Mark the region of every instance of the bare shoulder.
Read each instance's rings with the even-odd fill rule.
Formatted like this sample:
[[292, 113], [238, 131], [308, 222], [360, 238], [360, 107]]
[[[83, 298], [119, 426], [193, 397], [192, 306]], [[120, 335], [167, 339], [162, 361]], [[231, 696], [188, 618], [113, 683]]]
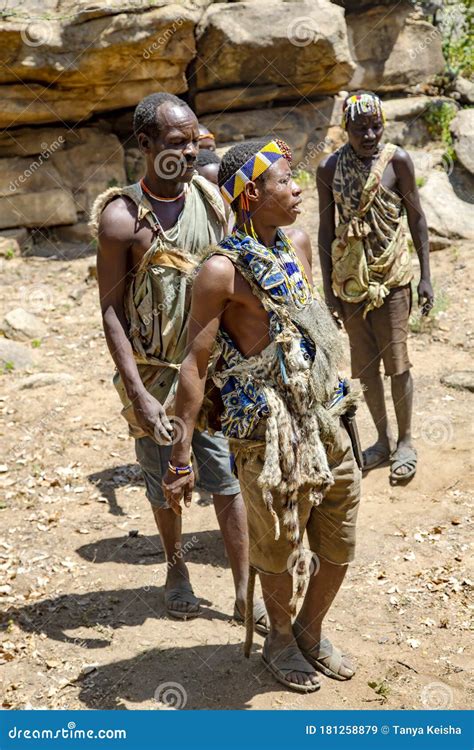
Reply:
[[235, 275], [235, 266], [228, 257], [216, 253], [205, 260], [198, 273], [195, 281], [194, 288], [198, 288], [202, 292], [215, 292], [219, 290], [228, 290], [232, 285]]
[[309, 234], [303, 229], [299, 227], [289, 227], [285, 229], [285, 232], [292, 242], [295, 247], [303, 251], [307, 257], [311, 257], [311, 242]]
[[392, 158], [392, 162], [395, 170], [399, 169], [402, 170], [414, 171], [414, 165], [412, 160], [408, 152], [399, 146], [398, 146]]
[[328, 184], [332, 183], [332, 180], [334, 176], [339, 154], [336, 152], [323, 158], [323, 159], [318, 166], [317, 171], [317, 175], [318, 179]]
[[108, 241], [131, 242], [135, 233], [135, 229], [137, 213], [137, 208], [133, 201], [123, 196], [118, 196], [107, 204], [101, 214], [99, 222], [99, 239], [101, 242]]

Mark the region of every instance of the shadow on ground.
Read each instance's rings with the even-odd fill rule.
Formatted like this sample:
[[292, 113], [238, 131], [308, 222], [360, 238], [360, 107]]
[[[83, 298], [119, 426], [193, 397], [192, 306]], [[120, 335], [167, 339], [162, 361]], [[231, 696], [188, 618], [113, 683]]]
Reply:
[[[76, 551], [81, 557], [89, 562], [97, 564], [110, 562], [135, 565], [156, 565], [164, 563], [165, 557], [159, 535], [147, 536], [142, 536], [133, 531], [126, 536], [107, 538], [81, 546]], [[185, 558], [186, 562], [204, 565], [208, 564], [217, 567], [228, 567], [220, 531], [216, 530], [185, 533], [182, 536], [182, 545], [185, 552]]]
[[119, 487], [132, 486], [139, 486], [144, 488], [144, 482], [142, 478], [141, 471], [137, 464], [125, 464], [125, 465], [107, 468], [89, 475], [87, 478], [99, 491], [102, 496], [106, 499], [109, 505], [109, 510], [112, 515], [125, 515], [125, 511], [118, 503], [115, 490]]
[[101, 666], [97, 670], [81, 679], [80, 701], [89, 709], [127, 709], [125, 701], [138, 704], [160, 701], [155, 707], [165, 707], [168, 702], [172, 707], [187, 709], [250, 709], [250, 703], [256, 695], [276, 691], [276, 682], [264, 669], [259, 653], [261, 644], [255, 644], [250, 659], [244, 657], [242, 643], [221, 645], [209, 644], [190, 647], [170, 648], [166, 645], [145, 651], [133, 658]]
[[[142, 587], [133, 589], [121, 589], [78, 594], [65, 595], [9, 610], [3, 617], [3, 628], [12, 622], [24, 631], [32, 633], [44, 633], [48, 638], [88, 649], [105, 648], [111, 645], [112, 634], [108, 638], [107, 629], [115, 630], [126, 627], [134, 627], [142, 625], [149, 619], [169, 619], [166, 613], [164, 603], [164, 587], [153, 585], [150, 581]], [[228, 615], [204, 605], [211, 603], [203, 598], [201, 620], [229, 620]], [[97, 637], [71, 635], [66, 631], [77, 631], [83, 629], [91, 629], [96, 631]], [[172, 620], [173, 624], [177, 623], [181, 626], [189, 628], [190, 622]]]

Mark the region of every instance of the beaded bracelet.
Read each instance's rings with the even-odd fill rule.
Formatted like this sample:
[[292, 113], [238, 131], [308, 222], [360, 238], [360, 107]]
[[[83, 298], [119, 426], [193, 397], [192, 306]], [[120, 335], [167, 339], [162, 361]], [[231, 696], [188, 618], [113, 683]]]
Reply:
[[169, 460], [168, 465], [169, 471], [177, 477], [186, 476], [192, 473], [193, 469], [192, 464], [189, 464], [185, 466], [173, 466]]

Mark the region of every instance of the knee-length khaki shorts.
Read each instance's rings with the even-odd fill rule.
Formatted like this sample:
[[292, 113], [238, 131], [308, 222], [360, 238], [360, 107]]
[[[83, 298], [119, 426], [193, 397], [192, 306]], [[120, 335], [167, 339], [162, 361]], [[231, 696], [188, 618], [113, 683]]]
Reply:
[[[308, 498], [308, 492], [303, 488], [298, 501], [300, 536], [306, 532], [310, 550], [319, 557], [338, 565], [346, 565], [354, 559], [355, 549], [355, 530], [360, 496], [361, 474], [354, 457], [349, 436], [345, 428], [341, 425], [334, 445], [328, 453], [329, 464], [335, 481], [326, 493], [320, 505], [314, 507]], [[273, 498], [273, 507], [279, 518], [281, 531], [279, 539], [275, 540], [274, 522], [266, 506], [257, 480], [263, 468], [265, 449], [264, 444], [252, 451], [239, 449], [239, 441], [231, 439], [230, 444], [247, 512], [251, 566], [263, 573], [279, 574], [291, 569], [292, 546], [288, 541], [282, 518], [282, 498], [276, 493]]]

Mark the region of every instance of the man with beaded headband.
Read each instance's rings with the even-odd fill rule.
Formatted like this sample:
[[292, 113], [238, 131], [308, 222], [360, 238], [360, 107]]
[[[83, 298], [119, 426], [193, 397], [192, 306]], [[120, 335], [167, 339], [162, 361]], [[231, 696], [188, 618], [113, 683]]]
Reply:
[[[122, 414], [127, 419], [145, 481], [146, 490], [160, 534], [167, 561], [165, 599], [167, 614], [184, 620], [200, 614], [199, 599], [194, 595], [181, 546], [181, 521], [167, 505], [161, 489], [161, 479], [170, 458], [173, 427], [172, 408], [179, 370], [185, 348], [192, 273], [197, 263], [197, 256], [211, 243], [223, 239], [226, 220], [223, 201], [216, 187], [195, 172], [200, 134], [197, 118], [185, 102], [170, 94], [159, 93], [148, 96], [139, 103], [134, 114], [135, 135], [146, 162], [146, 176], [136, 184], [111, 188], [97, 198], [92, 211], [91, 224], [99, 240], [97, 267], [104, 329], [109, 349], [117, 367], [114, 382], [123, 404]], [[230, 469], [228, 442], [223, 436], [196, 431], [191, 437], [200, 470], [200, 486], [212, 494], [234, 579], [236, 594], [234, 618], [244, 620], [248, 572], [248, 544], [244, 507], [238, 483]], [[256, 602], [255, 617], [258, 626], [266, 630], [264, 606]], [[179, 432], [180, 424], [175, 421], [174, 426]]]
[[[411, 437], [413, 386], [407, 348], [408, 324], [411, 307], [411, 283], [413, 273], [405, 230], [406, 218], [420, 263], [420, 279], [417, 289], [421, 315], [427, 315], [433, 305], [433, 292], [430, 279], [428, 234], [426, 220], [420, 204], [413, 164], [408, 154], [401, 148], [389, 143], [381, 145], [385, 119], [381, 100], [374, 93], [362, 91], [347, 97], [344, 103], [342, 125], [348, 135], [348, 143], [320, 163], [317, 174], [320, 219], [319, 247], [326, 303], [343, 323], [350, 340], [352, 373], [364, 385], [364, 395], [378, 434], [377, 441], [364, 452], [364, 469], [368, 471], [391, 460], [391, 482], [408, 481], [416, 472], [417, 456]], [[383, 383], [379, 370], [383, 359], [385, 375], [390, 377], [392, 394], [398, 428], [398, 440], [394, 446], [386, 412]]]
[[[180, 515], [182, 498], [188, 507], [194, 482], [189, 439], [204, 397], [208, 364], [217, 340], [220, 356], [212, 376], [222, 398], [220, 425], [228, 437], [247, 510], [251, 569], [246, 611], [251, 611], [255, 575], [258, 571], [271, 626], [261, 654], [266, 667], [283, 685], [302, 693], [318, 690], [317, 669], [338, 680], [349, 679], [355, 672], [350, 662], [321, 632], [321, 624], [343, 580], [349, 562], [353, 559], [360, 478], [349, 437], [341, 423], [341, 416], [355, 403], [339, 379], [340, 340], [336, 325], [324, 304], [312, 297], [311, 244], [305, 231], [280, 228], [294, 223], [299, 212], [301, 190], [293, 180], [290, 165], [292, 155], [287, 145], [277, 139], [242, 143], [231, 148], [223, 158], [219, 172], [220, 190], [235, 212], [236, 224], [233, 233], [206, 254], [193, 285], [187, 357], [183, 361], [177, 392], [176, 412], [187, 428], [173, 449], [171, 467], [162, 484], [169, 503]], [[308, 559], [301, 540], [306, 531], [312, 555], [309, 581], [303, 604], [293, 624], [292, 618], [307, 581]], [[247, 618], [246, 655], [250, 653], [252, 629]]]

